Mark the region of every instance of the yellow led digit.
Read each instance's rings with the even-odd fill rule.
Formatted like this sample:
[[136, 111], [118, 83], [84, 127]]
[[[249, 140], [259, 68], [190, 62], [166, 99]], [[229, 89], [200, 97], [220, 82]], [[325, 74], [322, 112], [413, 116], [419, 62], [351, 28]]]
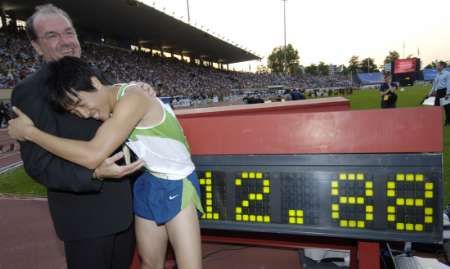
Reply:
[[[256, 212], [261, 210], [259, 206], [255, 208], [254, 203], [260, 203], [265, 204], [268, 202], [263, 198], [270, 193], [270, 180], [264, 177], [264, 173], [255, 171], [244, 171], [239, 173], [237, 178], [235, 178], [234, 183], [236, 190], [236, 196], [237, 204], [235, 210], [236, 217], [235, 218], [237, 221], [238, 215], [242, 216], [238, 218], [243, 222], [259, 222], [270, 223], [270, 216], [264, 215], [271, 212], [267, 212], [267, 206], [263, 206], [262, 212]], [[253, 187], [256, 183], [260, 186], [262, 179], [262, 185], [261, 190], [257, 190]]]
[[[387, 221], [393, 223], [393, 227], [398, 231], [415, 232], [424, 232], [424, 225], [433, 223], [433, 208], [429, 207], [425, 207], [427, 199], [432, 199], [434, 194], [434, 186], [433, 182], [427, 182], [423, 174], [405, 173], [398, 173], [395, 177], [395, 181], [386, 181], [386, 195], [389, 201], [386, 212]], [[411, 184], [414, 184], [414, 189], [423, 189], [423, 194], [412, 195], [415, 197], [398, 197], [398, 193], [403, 193], [401, 189]], [[410, 221], [414, 216], [410, 208], [413, 207], [423, 208], [423, 217], [417, 217], [414, 221]], [[402, 210], [396, 210], [397, 207], [406, 207], [406, 211]], [[417, 195], [421, 195], [421, 197], [416, 197]], [[424, 186], [419, 188], [418, 186]]]
[[[339, 173], [338, 180], [331, 180], [331, 194], [334, 202], [331, 205], [331, 219], [335, 221], [339, 227], [365, 229], [368, 222], [374, 221], [374, 206], [366, 203], [370, 201], [374, 194], [374, 186], [373, 181], [367, 180], [366, 176], [362, 173]], [[365, 210], [363, 215], [358, 215], [354, 216], [349, 220], [347, 215], [344, 220], [339, 218], [345, 216], [340, 213], [343, 208], [354, 208], [357, 206], [362, 206]], [[349, 188], [349, 185], [352, 189], [354, 195], [348, 195], [350, 193], [345, 190], [340, 190], [343, 188]], [[361, 183], [364, 189], [360, 190]], [[357, 210], [349, 210], [352, 211], [357, 212]], [[347, 193], [347, 195], [341, 195], [345, 193]]]
[[204, 176], [204, 177], [199, 179], [199, 183], [200, 185], [205, 187], [205, 191], [204, 196], [206, 198], [204, 207], [206, 213], [202, 215], [202, 219], [213, 220], [219, 220], [220, 216], [218, 212], [214, 212], [214, 204], [212, 199], [213, 195], [212, 196], [213, 188], [213, 175], [211, 171], [205, 171]]

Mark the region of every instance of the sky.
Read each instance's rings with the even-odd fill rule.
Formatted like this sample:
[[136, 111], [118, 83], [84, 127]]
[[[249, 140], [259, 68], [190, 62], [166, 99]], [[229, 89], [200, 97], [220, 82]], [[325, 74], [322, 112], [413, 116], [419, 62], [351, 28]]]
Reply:
[[[369, 57], [375, 58], [375, 63], [380, 65], [391, 50], [395, 50], [400, 53], [401, 58], [409, 55], [420, 56], [423, 66], [434, 60], [450, 60], [450, 0], [442, 0], [427, 1], [421, 0], [345, 0], [341, 1], [331, 0], [286, 0], [286, 38], [299, 52], [300, 64], [305, 66], [322, 61], [328, 64], [347, 64], [353, 54], [361, 59]], [[140, 0], [145, 3], [178, 18], [182, 17], [187, 22], [187, 1], [189, 5], [191, 23], [227, 38], [253, 51], [264, 59], [242, 63], [235, 65], [236, 70], [255, 71], [258, 65], [267, 65], [267, 58], [275, 47], [284, 45], [283, 0]]]

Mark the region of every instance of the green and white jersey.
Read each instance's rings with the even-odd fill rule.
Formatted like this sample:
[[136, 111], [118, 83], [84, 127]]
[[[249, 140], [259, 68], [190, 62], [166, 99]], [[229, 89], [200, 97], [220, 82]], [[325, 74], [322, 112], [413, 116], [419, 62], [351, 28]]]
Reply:
[[[192, 161], [187, 141], [184, 135], [183, 130], [170, 106], [165, 104], [158, 99], [159, 103], [164, 111], [163, 118], [159, 123], [152, 126], [148, 126], [144, 127], [140, 126], [135, 127], [128, 139], [127, 146], [141, 159], [145, 161], [145, 167], [153, 174], [158, 177], [173, 180], [179, 180], [185, 178], [193, 172], [195, 167]], [[117, 97], [119, 99], [124, 95], [126, 90], [131, 84], [125, 84], [120, 87]]]

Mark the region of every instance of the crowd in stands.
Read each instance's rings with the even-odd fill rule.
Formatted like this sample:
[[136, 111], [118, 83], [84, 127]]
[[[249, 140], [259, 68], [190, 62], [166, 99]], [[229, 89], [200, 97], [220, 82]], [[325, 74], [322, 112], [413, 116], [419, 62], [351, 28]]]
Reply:
[[[199, 99], [216, 96], [222, 97], [231, 95], [231, 89], [243, 89], [264, 88], [270, 85], [284, 85], [288, 88], [306, 89], [332, 87], [347, 87], [349, 83], [348, 79], [342, 76], [288, 76], [266, 73], [252, 73], [221, 70], [192, 64], [172, 58], [153, 56], [149, 53], [128, 50], [92, 43], [83, 43], [82, 46], [84, 59], [96, 66], [116, 82], [134, 81], [143, 81], [157, 87], [160, 96], [177, 96], [181, 95], [193, 99]], [[39, 58], [33, 51], [24, 33], [10, 33], [0, 32], [0, 88], [12, 88], [21, 80], [38, 69], [40, 62]]]

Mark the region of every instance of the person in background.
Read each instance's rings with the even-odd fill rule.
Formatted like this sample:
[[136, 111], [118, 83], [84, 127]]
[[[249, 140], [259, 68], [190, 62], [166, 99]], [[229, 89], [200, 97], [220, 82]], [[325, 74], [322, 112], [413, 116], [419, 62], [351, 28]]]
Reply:
[[[450, 81], [449, 77], [450, 73], [445, 70], [446, 64], [445, 62], [441, 61], [439, 62], [438, 62], [436, 67], [437, 73], [432, 85], [431, 92], [430, 90], [429, 96], [434, 96], [435, 98], [435, 106], [440, 106], [441, 104], [441, 98], [442, 98], [446, 97]], [[445, 121], [445, 125], [449, 125], [450, 123], [450, 104], [443, 105], [445, 112], [446, 117]]]
[[386, 73], [384, 77], [384, 83], [380, 86], [381, 104], [381, 108], [394, 108], [396, 107], [397, 95], [395, 92], [398, 87], [398, 85], [397, 84], [392, 82], [392, 77], [390, 73]]

